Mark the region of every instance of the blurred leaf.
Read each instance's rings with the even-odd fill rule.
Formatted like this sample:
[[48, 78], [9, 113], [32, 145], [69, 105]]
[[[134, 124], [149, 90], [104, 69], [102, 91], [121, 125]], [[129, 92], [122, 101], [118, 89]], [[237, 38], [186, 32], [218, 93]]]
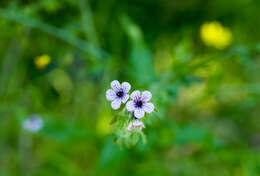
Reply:
[[154, 68], [153, 65], [152, 60], [152, 56], [151, 52], [146, 45], [143, 38], [143, 35], [140, 28], [135, 24], [131, 20], [129, 17], [125, 16], [124, 15], [121, 19], [121, 23], [131, 42], [129, 57], [131, 65], [131, 76], [141, 85], [143, 85], [151, 83], [155, 78]]
[[103, 172], [104, 171], [109, 169], [114, 168], [120, 167], [120, 163], [123, 158], [125, 158], [126, 154], [126, 152], [124, 149], [120, 149], [114, 144], [113, 143], [111, 138], [108, 138], [108, 139], [105, 144], [101, 152], [99, 160], [98, 167], [99, 171]]

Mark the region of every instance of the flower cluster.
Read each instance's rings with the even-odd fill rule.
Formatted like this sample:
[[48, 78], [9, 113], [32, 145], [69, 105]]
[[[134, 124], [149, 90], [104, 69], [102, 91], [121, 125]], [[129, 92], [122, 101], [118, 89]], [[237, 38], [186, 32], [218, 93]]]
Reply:
[[[153, 104], [149, 102], [152, 97], [152, 96], [151, 92], [147, 91], [148, 90], [142, 92], [142, 93], [138, 90], [133, 91], [129, 97], [129, 92], [131, 88], [131, 86], [128, 82], [124, 82], [121, 84], [116, 80], [115, 80], [111, 82], [111, 88], [113, 89], [108, 89], [106, 92], [106, 96], [107, 100], [112, 101], [111, 103], [111, 107], [115, 110], [119, 109], [122, 103], [125, 104], [126, 102], [126, 107], [127, 111], [131, 114], [130, 119], [130, 121], [128, 125], [128, 130], [130, 131], [135, 128], [136, 129], [141, 131], [145, 126], [141, 120], [145, 115], [145, 111], [147, 113], [152, 113], [154, 110], [154, 106]], [[129, 99], [130, 97], [130, 101], [128, 101]]]

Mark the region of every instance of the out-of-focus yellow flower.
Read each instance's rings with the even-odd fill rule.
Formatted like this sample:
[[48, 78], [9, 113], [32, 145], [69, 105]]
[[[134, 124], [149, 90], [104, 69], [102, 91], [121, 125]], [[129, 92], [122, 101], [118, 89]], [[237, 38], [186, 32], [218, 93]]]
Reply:
[[49, 56], [45, 54], [44, 55], [36, 57], [34, 61], [35, 65], [38, 69], [44, 69], [51, 61], [51, 60], [50, 56]]
[[200, 33], [202, 41], [206, 44], [205, 45], [214, 47], [218, 49], [223, 49], [230, 45], [232, 41], [232, 35], [231, 31], [227, 28], [223, 27], [219, 22], [215, 21], [211, 22], [208, 22], [203, 24], [200, 29]]

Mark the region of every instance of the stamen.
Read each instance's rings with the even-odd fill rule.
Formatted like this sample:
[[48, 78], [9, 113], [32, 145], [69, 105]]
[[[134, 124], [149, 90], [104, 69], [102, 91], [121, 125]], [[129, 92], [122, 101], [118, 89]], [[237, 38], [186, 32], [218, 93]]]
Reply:
[[124, 91], [120, 91], [115, 94], [119, 97], [122, 97], [124, 93], [122, 92]]
[[136, 102], [136, 106], [138, 107], [142, 107], [143, 103], [143, 102], [139, 100], [139, 101]]

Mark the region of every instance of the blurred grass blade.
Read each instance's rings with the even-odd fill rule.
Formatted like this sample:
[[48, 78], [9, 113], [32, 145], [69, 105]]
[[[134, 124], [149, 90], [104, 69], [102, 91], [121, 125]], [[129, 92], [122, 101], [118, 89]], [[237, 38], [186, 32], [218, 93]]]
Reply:
[[88, 39], [90, 42], [95, 44], [98, 45], [98, 39], [94, 24], [93, 16], [91, 10], [89, 6], [89, 2], [88, 0], [84, 1], [82, 0], [78, 0], [78, 3], [81, 10], [82, 16], [82, 25], [84, 29]]
[[87, 42], [76, 37], [71, 33], [68, 31], [61, 29], [55, 27], [44, 23], [32, 18], [28, 17], [27, 17], [19, 12], [7, 9], [0, 8], [0, 17], [8, 20], [17, 22], [24, 25], [34, 28], [39, 29], [64, 41], [78, 48], [96, 58], [101, 59], [108, 57], [109, 57], [108, 53], [107, 53], [93, 44], [87, 43]]
[[[17, 66], [18, 59], [20, 58], [21, 52], [21, 46], [17, 39], [17, 38], [14, 37], [8, 49], [7, 48], [6, 56], [3, 62], [2, 68], [0, 76], [0, 94], [2, 95], [6, 95], [7, 92], [11, 90], [10, 86], [9, 86], [11, 78]], [[26, 33], [25, 37], [27, 35]]]

